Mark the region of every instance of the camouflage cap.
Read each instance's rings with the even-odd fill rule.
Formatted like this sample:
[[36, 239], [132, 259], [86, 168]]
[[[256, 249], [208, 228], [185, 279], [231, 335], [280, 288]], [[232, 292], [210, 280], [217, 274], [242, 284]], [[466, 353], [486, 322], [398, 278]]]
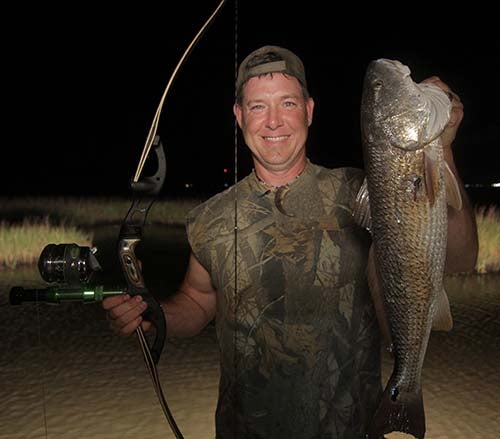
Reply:
[[307, 86], [304, 66], [299, 57], [289, 50], [281, 47], [266, 45], [250, 53], [241, 63], [238, 70], [238, 75], [236, 81], [236, 90], [238, 94], [242, 85], [248, 80], [253, 77], [270, 73], [284, 73], [296, 77], [304, 88], [307, 90]]

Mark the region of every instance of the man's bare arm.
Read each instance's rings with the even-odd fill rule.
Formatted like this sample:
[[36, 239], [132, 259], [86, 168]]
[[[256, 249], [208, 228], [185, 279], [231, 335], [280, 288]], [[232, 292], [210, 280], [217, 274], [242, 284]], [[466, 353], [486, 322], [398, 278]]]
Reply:
[[478, 248], [478, 241], [477, 228], [474, 210], [456, 169], [451, 148], [444, 149], [445, 159], [456, 178], [462, 197], [462, 210], [457, 210], [448, 206], [448, 224], [447, 249], [445, 271], [448, 273], [464, 272], [473, 270], [477, 262]]
[[216, 292], [213, 287], [209, 274], [192, 253], [190, 256], [188, 267], [184, 280], [176, 294], [162, 303], [163, 308], [166, 315], [167, 325], [167, 335], [174, 337], [189, 337], [197, 334], [214, 318], [216, 309]]

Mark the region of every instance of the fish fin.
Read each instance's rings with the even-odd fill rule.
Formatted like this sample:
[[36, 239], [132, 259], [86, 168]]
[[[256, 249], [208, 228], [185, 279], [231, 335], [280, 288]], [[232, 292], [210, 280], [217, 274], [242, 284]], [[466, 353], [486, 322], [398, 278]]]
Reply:
[[369, 251], [367, 270], [366, 270], [369, 288], [376, 313], [383, 344], [386, 351], [392, 352], [393, 348], [392, 339], [389, 322], [384, 302], [382, 288], [376, 268], [373, 244], [372, 244]]
[[432, 324], [432, 330], [441, 331], [450, 331], [453, 327], [453, 320], [450, 307], [449, 301], [445, 290], [442, 287], [439, 291], [434, 300], [433, 305], [435, 309]]
[[446, 190], [447, 202], [451, 206], [457, 210], [462, 210], [462, 196], [459, 187], [458, 183], [455, 176], [451, 170], [447, 162], [445, 160], [444, 165], [444, 177]]
[[415, 392], [399, 392], [395, 381], [392, 376], [383, 394], [379, 405], [372, 420], [367, 438], [370, 439], [379, 439], [384, 434], [392, 432], [401, 432], [412, 435], [416, 438], [423, 439], [425, 435], [425, 414], [421, 387]]
[[449, 121], [451, 113], [451, 102], [447, 94], [439, 87], [431, 83], [420, 83], [417, 85], [426, 100], [426, 106], [428, 114], [428, 122], [425, 126], [424, 138], [422, 140], [426, 143], [433, 141], [440, 136]]
[[439, 168], [436, 161], [432, 155], [432, 151], [430, 150], [423, 153], [424, 167], [424, 175], [425, 189], [427, 197], [431, 205], [433, 205], [437, 196], [439, 188]]
[[355, 203], [353, 211], [353, 216], [356, 223], [365, 229], [370, 230], [372, 225], [371, 218], [371, 214], [370, 210], [368, 189], [366, 176], [365, 177], [356, 196]]

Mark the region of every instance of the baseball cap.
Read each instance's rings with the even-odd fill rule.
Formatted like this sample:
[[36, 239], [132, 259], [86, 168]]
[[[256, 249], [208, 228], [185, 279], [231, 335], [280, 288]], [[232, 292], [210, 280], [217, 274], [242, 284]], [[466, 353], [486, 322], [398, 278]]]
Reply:
[[241, 63], [238, 70], [238, 75], [236, 81], [236, 88], [238, 95], [243, 84], [251, 78], [257, 76], [269, 73], [284, 73], [296, 77], [303, 87], [307, 90], [307, 86], [304, 66], [300, 58], [291, 51], [285, 48], [277, 46], [266, 45], [250, 53]]

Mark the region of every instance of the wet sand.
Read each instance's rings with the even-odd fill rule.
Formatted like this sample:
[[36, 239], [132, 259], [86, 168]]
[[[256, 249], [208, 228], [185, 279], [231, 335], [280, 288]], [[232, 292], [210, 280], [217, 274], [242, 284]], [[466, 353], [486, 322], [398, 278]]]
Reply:
[[[0, 439], [123, 439], [143, 437], [148, 439], [173, 438], [159, 406], [134, 336], [124, 339], [112, 335], [99, 305], [65, 304], [61, 305], [28, 304], [18, 307], [0, 306], [1, 345], [0, 360]], [[424, 396], [427, 420], [427, 439], [497, 439], [500, 428], [500, 276], [470, 277], [446, 279], [456, 327], [449, 333], [432, 333], [423, 373]], [[218, 380], [218, 357], [213, 326], [209, 326], [196, 338], [185, 340], [172, 340], [167, 346], [159, 363], [159, 374], [172, 412], [186, 439], [214, 438], [214, 417]], [[0, 285], [0, 303], [5, 305], [9, 285]], [[389, 374], [391, 367], [390, 356], [384, 357], [384, 375]], [[408, 437], [400, 434], [390, 434], [389, 438]]]

